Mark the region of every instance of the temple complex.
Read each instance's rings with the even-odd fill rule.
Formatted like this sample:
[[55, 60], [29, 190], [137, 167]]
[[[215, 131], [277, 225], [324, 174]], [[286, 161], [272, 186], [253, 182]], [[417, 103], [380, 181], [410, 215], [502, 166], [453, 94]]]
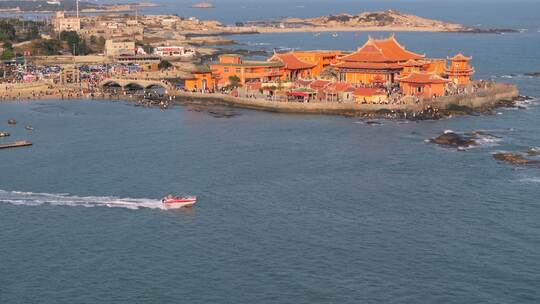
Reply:
[[273, 97], [280, 94], [288, 99], [310, 101], [345, 102], [380, 102], [384, 100], [398, 100], [406, 96], [418, 98], [430, 98], [443, 96], [458, 92], [470, 84], [474, 69], [469, 63], [471, 58], [460, 54], [445, 59], [437, 58], [429, 58], [425, 55], [408, 50], [392, 36], [384, 39], [376, 39], [371, 37], [355, 51], [350, 53], [339, 51], [295, 51], [284, 53], [274, 53], [267, 61], [244, 61], [239, 55], [221, 55], [219, 61], [210, 65], [216, 89], [229, 86], [233, 78], [245, 91], [261, 92]]

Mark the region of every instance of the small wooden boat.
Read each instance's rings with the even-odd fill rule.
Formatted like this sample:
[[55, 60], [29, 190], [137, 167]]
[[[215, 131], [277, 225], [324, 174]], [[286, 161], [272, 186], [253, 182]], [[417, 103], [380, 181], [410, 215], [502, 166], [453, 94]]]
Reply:
[[17, 121], [14, 119], [9, 119], [8, 122], [8, 124], [13, 125], [17, 124]]

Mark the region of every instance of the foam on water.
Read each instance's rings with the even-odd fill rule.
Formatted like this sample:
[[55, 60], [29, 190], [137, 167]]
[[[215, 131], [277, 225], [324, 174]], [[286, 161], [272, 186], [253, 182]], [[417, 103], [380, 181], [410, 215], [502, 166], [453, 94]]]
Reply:
[[112, 196], [88, 196], [84, 197], [65, 194], [35, 193], [31, 192], [9, 191], [0, 190], [0, 203], [7, 203], [17, 205], [37, 206], [42, 205], [68, 206], [91, 207], [99, 207], [122, 208], [136, 210], [141, 208], [160, 209], [164, 209], [160, 201], [160, 200], [144, 198], [120, 198]]
[[477, 135], [476, 137], [476, 141], [479, 145], [480, 146], [490, 146], [490, 147], [499, 145], [503, 140], [502, 138], [495, 136], [487, 134], [482, 134], [484, 135]]
[[535, 97], [533, 99], [521, 101], [516, 101], [515, 105], [521, 108], [528, 109], [529, 109], [530, 106], [536, 106], [540, 100], [539, 98]]
[[520, 179], [520, 182], [527, 183], [540, 183], [540, 177], [529, 177], [531, 178], [526, 178]]

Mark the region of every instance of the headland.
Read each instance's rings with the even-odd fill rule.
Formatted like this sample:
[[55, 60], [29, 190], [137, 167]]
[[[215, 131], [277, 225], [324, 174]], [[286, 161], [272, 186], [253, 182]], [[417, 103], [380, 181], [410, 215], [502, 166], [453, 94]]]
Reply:
[[310, 18], [285, 18], [274, 20], [248, 21], [243, 25], [251, 27], [262, 33], [297, 32], [329, 32], [352, 31], [376, 31], [399, 32], [452, 32], [475, 33], [494, 33], [517, 32], [512, 29], [481, 28], [468, 26], [461, 24], [447, 22], [439, 20], [426, 18], [393, 10], [385, 10], [387, 11], [364, 12], [353, 14], [346, 13]]

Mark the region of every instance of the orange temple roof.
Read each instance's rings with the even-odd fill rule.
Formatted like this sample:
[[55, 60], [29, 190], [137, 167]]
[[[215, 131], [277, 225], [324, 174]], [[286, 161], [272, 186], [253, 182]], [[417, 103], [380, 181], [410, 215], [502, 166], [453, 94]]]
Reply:
[[354, 87], [351, 85], [347, 83], [338, 82], [335, 82], [331, 83], [326, 87], [328, 92], [339, 92], [354, 91]]
[[401, 69], [402, 67], [401, 65], [397, 63], [375, 62], [343, 62], [335, 65], [333, 66], [338, 68], [353, 69], [366, 69], [379, 70], [384, 69], [382, 70], [393, 69]]
[[443, 78], [439, 76], [434, 73], [418, 72], [414, 72], [404, 77], [398, 78], [397, 79], [398, 81], [407, 83], [428, 84], [446, 83], [450, 81], [450, 80]]
[[386, 95], [386, 93], [385, 92], [378, 88], [356, 88], [353, 93], [354, 95], [359, 96], [367, 96], [382, 95]]
[[457, 61], [469, 61], [473, 58], [471, 57], [464, 56], [461, 52], [453, 57], [447, 57], [448, 60]]
[[425, 55], [418, 54], [407, 50], [401, 45], [397, 41], [394, 36], [389, 37], [389, 38], [377, 40], [370, 37], [366, 43], [354, 53], [339, 58], [344, 61], [363, 62], [404, 62], [404, 61], [421, 59], [425, 57]]
[[332, 81], [324, 80], [314, 80], [314, 81], [310, 83], [309, 87], [313, 89], [320, 89], [326, 87]]
[[280, 61], [284, 64], [286, 69], [291, 70], [309, 69], [312, 68], [316, 66], [315, 64], [308, 63], [301, 60], [297, 58], [294, 54], [290, 53], [286, 53], [282, 54], [275, 54], [271, 59], [270, 57], [270, 61]]
[[406, 62], [399, 65], [406, 67], [421, 67], [427, 64], [425, 63], [427, 62], [422, 62], [415, 60], [411, 59]]

